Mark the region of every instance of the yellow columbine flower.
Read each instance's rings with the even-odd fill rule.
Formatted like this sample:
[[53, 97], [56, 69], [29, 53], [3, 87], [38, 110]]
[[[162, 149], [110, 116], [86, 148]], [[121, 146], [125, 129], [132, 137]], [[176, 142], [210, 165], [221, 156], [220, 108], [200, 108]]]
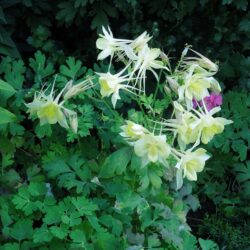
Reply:
[[127, 124], [122, 126], [121, 125], [122, 133], [121, 131], [120, 135], [128, 140], [133, 142], [141, 138], [143, 135], [148, 134], [149, 134], [149, 131], [141, 125], [139, 124], [137, 124], [131, 121], [126, 121]]
[[48, 95], [45, 93], [47, 89], [44, 91], [41, 90], [38, 94], [36, 92], [34, 98], [34, 99], [31, 103], [25, 104], [28, 108], [27, 112], [31, 115], [35, 115], [39, 118], [40, 122], [40, 125], [49, 124], [54, 124], [59, 123], [62, 127], [67, 128], [69, 128], [67, 121], [67, 117], [69, 120], [69, 122], [73, 131], [77, 133], [77, 116], [76, 112], [73, 111], [68, 109], [63, 106], [65, 100], [64, 100], [59, 103], [60, 98], [67, 87], [69, 86], [70, 82], [68, 82], [64, 89], [59, 93], [57, 97], [54, 97], [54, 83], [53, 85], [50, 94]]
[[206, 155], [206, 150], [202, 148], [199, 148], [193, 152], [191, 151], [192, 149], [185, 152], [179, 152], [173, 149], [172, 148], [172, 152], [176, 157], [180, 157], [178, 162], [176, 166], [177, 170], [176, 177], [177, 189], [181, 188], [181, 187], [183, 183], [183, 178], [187, 177], [186, 178], [191, 181], [196, 181], [197, 179], [197, 173], [203, 171], [206, 162], [210, 157], [207, 153]]
[[202, 75], [198, 74], [193, 74], [195, 75], [192, 75], [186, 87], [186, 92], [185, 94], [186, 98], [191, 99], [189, 100], [196, 99], [198, 102], [206, 96], [209, 95], [208, 88], [210, 88], [211, 85], [210, 84], [209, 79], [208, 79]]
[[200, 125], [201, 131], [201, 139], [202, 143], [206, 144], [213, 139], [214, 136], [223, 132], [224, 128], [224, 126], [232, 123], [232, 121], [221, 117], [213, 117], [208, 113], [202, 117], [202, 120]]
[[100, 88], [101, 86], [100, 92], [102, 97], [108, 97], [112, 95], [111, 100], [112, 103], [114, 108], [115, 108], [118, 99], [119, 101], [120, 97], [119, 93], [120, 89], [124, 89], [129, 92], [134, 94], [133, 90], [137, 90], [136, 88], [131, 86], [127, 84], [123, 84], [124, 82], [128, 82], [130, 81], [130, 77], [129, 79], [128, 75], [122, 76], [122, 75], [127, 68], [129, 66], [127, 66], [120, 72], [114, 75], [109, 72], [107, 73], [96, 73], [100, 76], [99, 78]]
[[167, 166], [167, 162], [166, 160], [169, 155], [171, 151], [169, 146], [166, 141], [166, 135], [158, 135], [158, 136], [151, 134], [144, 134], [140, 139], [135, 142], [134, 146], [135, 154], [140, 157], [142, 158], [142, 166], [146, 165], [150, 162], [154, 163], [159, 162], [166, 166]]
[[208, 78], [203, 75], [199, 74], [191, 74], [194, 72], [190, 72], [185, 76], [184, 81], [184, 85], [180, 86], [178, 90], [179, 100], [185, 100], [188, 108], [189, 110], [192, 108], [192, 104], [193, 106], [192, 100], [195, 99], [198, 101], [202, 100], [204, 97], [209, 95], [208, 89], [212, 86]]
[[185, 149], [186, 145], [194, 142], [196, 146], [201, 142], [205, 144], [212, 140], [215, 135], [220, 133], [224, 130], [224, 126], [232, 123], [233, 121], [220, 117], [213, 117], [214, 114], [220, 111], [220, 107], [216, 107], [208, 111], [204, 104], [203, 106], [204, 110], [200, 109], [200, 110], [191, 109], [192, 112], [185, 110], [182, 105], [177, 102], [174, 102], [174, 107], [176, 119], [168, 119], [158, 123], [165, 127], [163, 130], [176, 132], [178, 136], [178, 142], [181, 149]]
[[203, 100], [206, 96], [209, 96], [209, 92], [208, 90], [210, 89], [215, 92], [220, 92], [221, 90], [220, 86], [218, 82], [215, 78], [211, 77], [210, 73], [203, 69], [198, 65], [194, 64], [189, 67], [187, 72], [185, 72], [183, 78], [184, 84], [178, 87], [178, 92], [179, 100], [181, 101], [185, 100], [188, 110], [190, 110], [191, 109], [193, 105], [192, 101], [194, 100], [199, 101]]
[[200, 134], [199, 127], [194, 125], [195, 123], [195, 125], [199, 123], [198, 119], [192, 114], [189, 112], [187, 112], [183, 114], [180, 122], [178, 128], [177, 126], [178, 139], [179, 145], [183, 145], [183, 147], [191, 143], [195, 143], [199, 138]]
[[195, 151], [186, 153], [182, 160], [183, 175], [185, 178], [186, 176], [188, 180], [195, 181], [197, 180], [197, 172], [199, 172], [203, 171], [205, 164], [205, 163], [210, 157], [210, 156], [206, 154], [206, 150], [201, 148], [200, 148]]

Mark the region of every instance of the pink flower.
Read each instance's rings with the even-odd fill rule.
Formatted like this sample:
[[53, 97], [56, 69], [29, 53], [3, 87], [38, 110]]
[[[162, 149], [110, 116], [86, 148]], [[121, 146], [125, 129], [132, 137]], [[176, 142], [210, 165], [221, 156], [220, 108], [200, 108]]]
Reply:
[[199, 102], [195, 99], [192, 100], [193, 106], [193, 107], [195, 110], [198, 106]]
[[210, 96], [206, 96], [204, 99], [204, 101], [206, 105], [207, 110], [209, 111], [215, 107], [219, 106], [221, 105], [223, 100], [222, 101], [222, 97], [221, 94], [212, 93]]
[[[207, 110], [209, 111], [215, 107], [220, 106], [222, 104], [223, 98], [222, 100], [222, 95], [220, 94], [215, 93], [211, 93], [211, 95], [210, 96], [206, 96], [204, 99], [204, 101], [206, 105]], [[203, 102], [202, 101], [198, 101], [195, 99], [192, 100], [193, 104], [193, 108], [195, 109], [199, 106], [203, 106]]]

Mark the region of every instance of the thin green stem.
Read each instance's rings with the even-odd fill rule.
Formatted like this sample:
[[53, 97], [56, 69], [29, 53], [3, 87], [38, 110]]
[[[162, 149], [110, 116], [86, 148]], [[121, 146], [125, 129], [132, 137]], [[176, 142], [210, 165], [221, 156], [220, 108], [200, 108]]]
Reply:
[[158, 79], [157, 84], [154, 94], [153, 98], [153, 102], [154, 104], [156, 99], [160, 86], [160, 82], [163, 70], [164, 69], [161, 69], [159, 75], [159, 81]]
[[[102, 98], [100, 94], [93, 89], [94, 93], [95, 91], [96, 97], [97, 95], [100, 99], [98, 99], [94, 97], [88, 96], [91, 100], [92, 99], [97, 102], [101, 102], [105, 104], [105, 105], [115, 118], [119, 120], [123, 120], [122, 119], [110, 106], [106, 101], [106, 100]], [[103, 100], [100, 100], [101, 98]]]

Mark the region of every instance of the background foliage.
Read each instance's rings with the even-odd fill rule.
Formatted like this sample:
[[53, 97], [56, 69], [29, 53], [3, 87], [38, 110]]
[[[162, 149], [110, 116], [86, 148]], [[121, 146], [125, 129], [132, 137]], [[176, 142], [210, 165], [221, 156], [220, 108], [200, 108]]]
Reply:
[[[38, 245], [42, 238], [50, 239], [61, 247], [59, 239], [68, 238], [75, 249], [85, 243], [77, 224], [81, 220], [86, 220], [85, 227], [95, 228], [94, 240], [98, 243], [117, 241], [114, 235], [121, 235], [122, 228], [117, 213], [111, 218], [103, 217], [99, 226], [91, 216], [99, 209], [106, 209], [100, 197], [93, 202], [80, 197], [99, 188], [89, 181], [95, 176], [96, 169], [84, 168], [86, 172], [83, 177], [80, 173], [89, 160], [97, 157], [100, 147], [109, 155], [110, 149], [110, 138], [105, 137], [105, 132], [109, 126], [98, 131], [103, 139], [102, 144], [95, 139], [91, 140], [91, 150], [82, 159], [75, 155], [73, 159], [66, 155], [56, 173], [49, 171], [49, 165], [55, 163], [63, 149], [55, 146], [55, 142], [62, 131], [52, 131], [51, 127], [41, 128], [34, 122], [35, 136], [30, 124], [24, 123], [25, 114], [22, 104], [25, 95], [30, 95], [29, 87], [36, 89], [46, 81], [51, 81], [54, 74], [59, 73], [58, 83], [63, 83], [67, 78], [79, 80], [86, 75], [90, 75], [102, 65], [95, 65], [96, 59], [95, 41], [102, 25], [109, 24], [117, 37], [134, 37], [146, 30], [156, 38], [154, 46], [158, 46], [171, 56], [180, 54], [184, 44], [188, 43], [203, 54], [218, 61], [220, 66], [219, 79], [224, 88], [223, 117], [234, 120], [234, 125], [228, 126], [223, 134], [219, 136], [208, 146], [214, 157], [209, 161], [205, 172], [200, 175], [198, 183], [193, 186], [193, 194], [200, 199], [200, 209], [187, 215], [189, 223], [197, 237], [211, 238], [227, 249], [245, 249], [249, 246], [250, 216], [249, 211], [250, 187], [250, 162], [248, 161], [250, 142], [250, 97], [248, 92], [250, 88], [250, 15], [248, 0], [184, 0], [156, 1], [142, 0], [113, 1], [87, 0], [59, 0], [55, 1], [41, 0], [1, 0], [0, 5], [0, 53], [2, 57], [0, 65], [0, 89], [6, 86], [2, 81], [9, 83], [9, 87], [1, 92], [0, 105], [1, 125], [0, 144], [2, 161], [1, 168], [1, 205], [4, 198], [6, 205], [1, 207], [1, 218], [4, 234], [25, 245], [22, 249], [28, 249], [29, 240], [33, 239]], [[96, 135], [96, 127], [101, 123], [95, 118], [94, 111], [99, 103], [82, 96], [85, 104], [77, 111], [85, 115], [80, 119], [81, 127], [80, 136], [82, 140], [90, 135]], [[50, 193], [50, 188], [53, 182], [58, 183], [58, 187], [65, 189], [65, 195], [70, 194], [70, 198], [54, 200]], [[64, 217], [65, 224], [59, 225], [54, 214], [58, 209], [62, 212], [74, 210], [74, 217]], [[60, 141], [61, 145], [77, 141], [74, 134], [69, 133], [66, 138]], [[142, 236], [134, 234], [130, 241], [138, 245], [143, 241]], [[77, 202], [86, 204], [87, 211], [76, 211]], [[5, 249], [18, 249], [18, 243], [6, 243]], [[157, 248], [157, 239], [155, 235], [148, 235], [153, 242]], [[114, 194], [111, 187], [105, 195], [113, 198]], [[105, 231], [103, 227], [107, 229], [107, 220], [112, 221], [112, 227]], [[31, 221], [36, 218], [38, 225], [32, 227]], [[34, 164], [36, 157], [41, 160], [38, 167]], [[45, 172], [51, 181], [45, 183]], [[99, 155], [100, 163], [104, 159], [105, 155]], [[185, 244], [197, 244], [194, 239]], [[46, 146], [49, 150], [44, 153], [41, 149]], [[172, 207], [174, 221], [175, 207], [173, 202]], [[104, 117], [111, 111], [104, 109]], [[110, 177], [114, 173], [105, 173], [106, 177]], [[24, 141], [24, 131], [29, 140]], [[69, 234], [67, 227], [73, 228]], [[21, 212], [24, 216], [18, 221]], [[20, 225], [27, 226], [25, 231]], [[68, 183], [69, 176], [73, 181]], [[104, 244], [99, 249], [105, 249]]]

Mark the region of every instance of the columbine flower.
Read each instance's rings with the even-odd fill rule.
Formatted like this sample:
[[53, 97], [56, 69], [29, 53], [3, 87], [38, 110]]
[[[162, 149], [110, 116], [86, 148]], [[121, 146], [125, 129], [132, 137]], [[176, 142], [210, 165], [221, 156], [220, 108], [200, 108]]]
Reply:
[[232, 123], [232, 121], [221, 117], [213, 117], [213, 115], [221, 110], [220, 107], [213, 108], [209, 112], [203, 102], [204, 111], [203, 112], [201, 108], [200, 111], [192, 109], [195, 113], [197, 118], [197, 122], [195, 122], [189, 126], [194, 130], [199, 130], [200, 132], [201, 139], [202, 143], [206, 144], [212, 140], [215, 135], [220, 133], [224, 130], [224, 126]]
[[179, 100], [181, 101], [185, 100], [188, 109], [190, 110], [194, 105], [193, 100], [194, 102], [194, 100], [198, 102], [203, 100], [206, 96], [209, 96], [209, 89], [210, 89], [215, 92], [220, 92], [221, 90], [220, 86], [217, 80], [210, 76], [208, 76], [206, 71], [195, 72], [197, 68], [197, 65], [192, 65], [184, 75], [183, 79], [184, 83], [183, 85], [179, 86], [178, 90]]
[[178, 142], [181, 147], [181, 148], [185, 148], [185, 146], [191, 143], [195, 143], [198, 139], [199, 141], [200, 132], [199, 127], [196, 125], [199, 124], [199, 121], [192, 113], [188, 112], [184, 114], [183, 114], [182, 118], [177, 128], [178, 140]]
[[214, 92], [218, 93], [221, 92], [221, 88], [219, 82], [213, 77], [209, 77], [208, 79], [210, 82], [210, 86], [211, 84], [210, 89], [213, 93]]
[[160, 124], [166, 128], [161, 129], [164, 131], [170, 131], [174, 132], [175, 135], [177, 135], [178, 141], [178, 143], [181, 149], [185, 149], [187, 144], [194, 143], [198, 143], [196, 142], [200, 140], [200, 129], [199, 125], [200, 123], [200, 119], [198, 118], [190, 112], [186, 111], [187, 112], [179, 112], [177, 115], [176, 113], [177, 119], [172, 119], [164, 120], [161, 122], [156, 122]]
[[193, 152], [190, 150], [187, 151], [182, 153], [174, 150], [172, 150], [172, 152], [175, 156], [180, 157], [178, 162], [176, 166], [177, 170], [176, 180], [177, 182], [177, 189], [179, 189], [182, 185], [183, 181], [182, 179], [186, 177], [188, 180], [192, 181], [196, 181], [197, 179], [197, 173], [203, 171], [205, 164], [205, 163], [210, 157], [207, 153], [206, 155], [206, 150], [201, 148], [199, 148]]
[[59, 103], [60, 98], [67, 87], [69, 86], [70, 82], [68, 82], [64, 89], [59, 93], [57, 97], [54, 97], [54, 81], [51, 91], [49, 95], [46, 95], [46, 90], [35, 94], [33, 102], [26, 104], [28, 108], [28, 112], [32, 115], [36, 115], [40, 120], [40, 124], [42, 125], [47, 124], [54, 124], [59, 123], [62, 127], [67, 128], [69, 128], [67, 121], [67, 117], [68, 118], [72, 129], [75, 133], [77, 130], [77, 113], [64, 107], [63, 105], [65, 101], [64, 100], [60, 102]]
[[175, 132], [178, 136], [178, 140], [179, 146], [183, 149], [185, 149], [186, 145], [191, 143], [195, 143], [196, 147], [200, 142], [200, 140], [205, 144], [212, 140], [215, 135], [220, 133], [224, 130], [224, 126], [232, 123], [232, 121], [221, 117], [213, 117], [214, 114], [220, 111], [220, 107], [216, 107], [208, 111], [203, 101], [203, 105], [204, 111], [200, 106], [200, 110], [191, 109], [192, 112], [185, 110], [178, 102], [174, 102], [175, 113], [176, 119], [172, 119], [164, 120], [159, 123], [166, 128], [162, 129], [165, 131], [171, 131]]
[[137, 124], [131, 121], [126, 121], [127, 125], [125, 125], [121, 126], [122, 132], [121, 131], [120, 135], [125, 138], [129, 141], [133, 143], [135, 141], [139, 139], [146, 134], [149, 134], [149, 131], [141, 125], [139, 124]]
[[122, 76], [122, 75], [127, 68], [127, 67], [120, 72], [114, 75], [109, 72], [107, 73], [96, 73], [100, 76], [99, 81], [101, 88], [100, 92], [102, 97], [108, 97], [111, 95], [112, 95], [111, 99], [114, 109], [115, 107], [118, 99], [119, 101], [120, 97], [119, 93], [120, 89], [124, 89], [129, 92], [134, 94], [133, 90], [136, 90], [136, 88], [131, 86], [127, 84], [122, 84], [122, 83], [131, 81], [129, 80], [131, 79], [127, 76], [129, 75]]
[[132, 41], [131, 40], [119, 39], [114, 38], [112, 33], [109, 27], [108, 26], [108, 30], [106, 30], [103, 26], [102, 29], [104, 35], [100, 34], [100, 38], [97, 39], [96, 44], [97, 48], [103, 51], [98, 54], [98, 60], [103, 60], [108, 57], [111, 56], [111, 61], [113, 57], [115, 52], [120, 51], [127, 51], [125, 50], [130, 48], [128, 48], [128, 44]]
[[64, 97], [63, 95], [64, 100], [67, 100], [88, 89], [94, 86], [94, 85], [91, 81], [91, 79], [88, 79], [75, 85], [73, 85], [73, 81], [71, 80], [66, 84], [68, 85], [67, 88], [65, 90]]
[[196, 51], [191, 49], [192, 48], [188, 48], [188, 50], [190, 50], [200, 57], [186, 57], [184, 61], [184, 63], [189, 65], [196, 64], [197, 64], [201, 67], [208, 70], [214, 74], [218, 71], [218, 66], [209, 59]]
[[177, 81], [174, 77], [166, 77], [167, 81], [167, 82], [169, 85], [172, 91], [175, 91], [173, 92], [178, 93], [179, 85]]
[[204, 114], [200, 114], [201, 121], [199, 125], [199, 126], [201, 130], [201, 139], [202, 143], [206, 144], [213, 139], [214, 135], [218, 134], [223, 132], [224, 128], [224, 126], [232, 123], [232, 121], [221, 117], [213, 117], [212, 115], [220, 111], [220, 107], [216, 107], [209, 111]]
[[169, 69], [165, 66], [164, 66], [163, 62], [159, 60], [155, 60], [161, 55], [161, 50], [156, 48], [151, 49], [146, 45], [140, 50], [142, 51], [139, 51], [137, 60], [135, 63], [134, 69], [132, 75], [137, 71], [137, 74], [135, 83], [136, 85], [139, 81], [139, 89], [143, 89], [144, 93], [145, 91], [146, 71], [148, 70], [152, 72], [158, 81], [158, 76], [154, 69]]
[[146, 31], [144, 32], [138, 37], [133, 41], [132, 41], [130, 45], [136, 53], [137, 52], [138, 52], [142, 50], [147, 44], [152, 37], [150, 37], [148, 33]]
[[166, 139], [166, 135], [158, 135], [158, 136], [151, 134], [144, 134], [140, 139], [135, 142], [134, 146], [135, 154], [140, 157], [142, 157], [142, 167], [146, 166], [149, 162], [153, 162], [154, 163], [159, 162], [166, 166], [167, 166], [167, 163], [166, 158], [169, 156], [170, 152], [170, 146], [167, 144]]
[[194, 98], [198, 101], [202, 100], [204, 97], [209, 95], [208, 89], [211, 85], [209, 79], [203, 75], [198, 73], [194, 74], [193, 75], [194, 69], [195, 68], [190, 68], [190, 71], [185, 75], [184, 80], [184, 85], [180, 86], [178, 90], [179, 100], [185, 100], [187, 105], [188, 109], [192, 108], [192, 102]]

